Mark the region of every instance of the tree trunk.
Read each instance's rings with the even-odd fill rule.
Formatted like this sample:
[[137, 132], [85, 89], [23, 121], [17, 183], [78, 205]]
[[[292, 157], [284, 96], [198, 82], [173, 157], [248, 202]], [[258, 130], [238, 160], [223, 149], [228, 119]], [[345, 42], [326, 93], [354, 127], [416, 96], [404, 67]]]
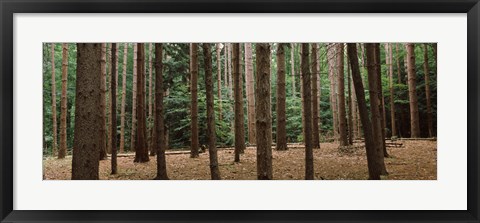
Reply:
[[198, 104], [197, 106], [198, 100], [197, 90], [198, 72], [198, 43], [190, 43], [190, 64], [191, 86], [191, 151], [190, 158], [196, 158], [199, 156], [198, 125]]
[[414, 47], [414, 43], [406, 43], [407, 55], [408, 78], [409, 99], [410, 103], [410, 112], [411, 134], [411, 138], [417, 138], [421, 137], [420, 134], [419, 118], [418, 105], [416, 90], [416, 71]]
[[347, 125], [345, 104], [345, 100], [344, 69], [344, 43], [337, 43], [337, 76], [338, 98], [338, 116], [339, 138], [340, 146], [348, 146], [347, 129]]
[[118, 52], [117, 45], [116, 43], [112, 43], [112, 50], [111, 48], [112, 57], [111, 81], [112, 102], [111, 107], [112, 120], [111, 131], [112, 135], [111, 140], [111, 144], [112, 148], [111, 149], [112, 153], [111, 158], [111, 174], [117, 174], [117, 143], [116, 138], [117, 140], [116, 133], [117, 132], [116, 125], [116, 99], [117, 77], [117, 64], [118, 58], [117, 60]]
[[348, 64], [348, 55], [347, 58], [347, 64], [346, 62], [347, 70], [347, 74], [348, 94], [348, 139], [348, 143], [349, 145], [353, 145], [354, 135], [355, 128], [353, 122], [353, 113], [354, 115], [353, 107], [353, 103], [351, 85], [351, 80], [350, 82], [351, 76], [351, 70], [349, 65]]
[[136, 151], [136, 146], [135, 148], [136, 142], [135, 143], [136, 136], [136, 129], [137, 131], [136, 125], [137, 121], [136, 115], [137, 117], [136, 110], [136, 105], [137, 99], [136, 101], [137, 91], [137, 61], [138, 47], [136, 43], [133, 43], [133, 70], [133, 74], [132, 95], [132, 123], [131, 134], [131, 138], [130, 143], [131, 141], [130, 151]]
[[312, 91], [311, 95], [312, 107], [312, 132], [313, 136], [312, 141], [312, 148], [320, 148], [319, 129], [319, 123], [318, 96], [317, 80], [318, 76], [318, 63], [317, 58], [318, 52], [318, 48], [316, 43], [312, 43], [312, 50], [311, 59], [312, 63], [311, 65], [312, 69], [311, 80], [311, 87]]
[[424, 45], [424, 66], [425, 86], [426, 99], [427, 107], [426, 106], [427, 114], [427, 120], [428, 134], [428, 138], [433, 137], [433, 129], [432, 112], [431, 105], [429, 77], [429, 65], [428, 50], [428, 46], [425, 42]]
[[156, 137], [154, 137], [154, 147], [157, 151], [157, 174], [155, 178], [157, 180], [169, 180], [167, 173], [165, 152], [166, 148], [165, 137], [161, 137], [165, 135], [164, 123], [163, 108], [163, 94], [164, 96], [163, 83], [163, 44], [161, 43], [155, 43], [155, 103], [154, 129]]
[[102, 45], [98, 43], [79, 43], [77, 46], [77, 66], [75, 112], [74, 142], [72, 164], [72, 180], [99, 180], [99, 169], [100, 137], [104, 137], [99, 134], [101, 129], [101, 115], [98, 115], [101, 105], [101, 74], [102, 72], [101, 67]]
[[139, 162], [141, 163], [149, 161], [148, 150], [146, 136], [146, 119], [145, 86], [145, 48], [143, 43], [138, 43], [137, 46], [137, 97], [137, 133], [135, 151], [135, 158], [134, 162]]
[[[381, 174], [383, 175], [387, 173], [386, 168], [384, 162], [383, 145], [382, 141], [383, 141], [381, 129], [382, 128], [380, 108], [380, 101], [378, 95], [378, 90], [377, 80], [378, 82], [377, 74], [378, 76], [375, 54], [376, 48], [374, 43], [367, 43], [365, 44], [367, 60], [368, 81], [370, 97], [370, 103], [372, 122], [373, 134], [373, 138], [376, 151], [377, 158], [381, 165]], [[365, 125], [364, 130], [365, 132]]]
[[252, 43], [245, 43], [245, 55], [246, 77], [246, 88], [247, 100], [248, 108], [247, 106], [248, 130], [248, 139], [250, 144], [256, 144], [256, 140], [255, 111], [255, 104], [254, 79], [253, 70], [252, 47]]
[[357, 51], [355, 43], [347, 43], [347, 50], [348, 56], [352, 70], [352, 78], [354, 86], [355, 93], [357, 98], [359, 113], [363, 128], [365, 139], [369, 177], [370, 180], [380, 180], [380, 176], [382, 168], [381, 162], [378, 158], [377, 152], [378, 152], [375, 145], [372, 127], [367, 109], [365, 97], [364, 89], [360, 72], [358, 61]]
[[[224, 50], [224, 83], [227, 87], [228, 85], [228, 59], [229, 61], [228, 52], [228, 43], [225, 43]], [[226, 97], [229, 97], [229, 93], [228, 88], [226, 92]]]
[[[214, 104], [213, 82], [212, 65], [212, 60], [211, 55], [210, 44], [204, 42], [203, 46], [205, 77], [206, 94], [207, 118], [207, 137], [209, 154], [210, 164], [211, 180], [221, 180], [218, 164], [216, 141], [215, 119]], [[219, 48], [217, 48], [217, 56], [219, 53]], [[237, 49], [239, 47], [235, 44]], [[220, 68], [217, 69], [220, 70]]]
[[149, 43], [149, 53], [148, 51], [149, 59], [149, 84], [148, 105], [149, 105], [148, 110], [148, 115], [149, 119], [152, 119], [153, 111], [153, 104], [152, 95], [153, 79], [152, 60], [153, 44], [151, 43]]
[[296, 96], [295, 78], [295, 43], [291, 43], [291, 68], [292, 86], [292, 97], [295, 98]]
[[242, 88], [243, 90], [242, 83], [242, 77], [240, 71], [241, 70], [240, 63], [240, 43], [234, 43], [232, 49], [233, 74], [234, 82], [234, 93], [235, 107], [234, 105], [235, 113], [234, 117], [235, 121], [234, 131], [235, 133], [235, 162], [240, 162], [240, 154], [245, 148], [245, 139], [244, 120], [243, 101]]
[[381, 136], [382, 148], [384, 157], [389, 157], [389, 156], [386, 149], [385, 138], [385, 130], [386, 126], [385, 119], [386, 121], [385, 110], [385, 105], [384, 101], [382, 85], [381, 72], [380, 48], [380, 43], [376, 43], [374, 44], [375, 50], [375, 70], [376, 74], [375, 77], [377, 78], [376, 83], [376, 87], [378, 95], [379, 105], [380, 118], [381, 128]]
[[[400, 112], [399, 111], [400, 115], [399, 125], [398, 127], [399, 131], [398, 133], [399, 137], [403, 137], [407, 135], [405, 130], [408, 123], [406, 120], [407, 118], [407, 116], [404, 110], [404, 105], [400, 104], [399, 106]], [[400, 61], [401, 61], [399, 50], [398, 43], [396, 43], [396, 50], [397, 70], [397, 74], [398, 84], [402, 84], [401, 65]], [[404, 98], [400, 98], [401, 100]]]
[[312, 101], [311, 78], [309, 58], [309, 43], [302, 43], [301, 69], [301, 74], [303, 78], [303, 87], [304, 109], [305, 131], [305, 180], [313, 180], [314, 178], [313, 150], [312, 141]]
[[51, 51], [52, 79], [51, 85], [52, 89], [52, 115], [53, 135], [52, 152], [52, 156], [55, 156], [57, 152], [57, 122], [56, 101], [56, 88], [55, 67], [55, 43], [51, 43]]
[[67, 119], [66, 121], [67, 113], [67, 90], [68, 68], [68, 44], [66, 43], [62, 43], [62, 83], [61, 102], [60, 135], [60, 148], [58, 154], [58, 158], [61, 159], [65, 158], [67, 150]]
[[106, 143], [107, 137], [107, 125], [106, 121], [107, 115], [106, 104], [107, 82], [106, 84], [107, 78], [106, 55], [106, 43], [102, 43], [101, 68], [101, 90], [100, 88], [101, 94], [101, 111], [100, 109], [101, 115], [101, 125], [100, 136], [101, 134], [100, 141], [100, 148], [99, 159], [104, 161], [107, 157], [107, 141]]
[[230, 100], [234, 99], [233, 98], [233, 80], [232, 71], [232, 44], [230, 43], [228, 43], [228, 78], [228, 89]]
[[394, 96], [393, 77], [393, 54], [392, 45], [390, 44], [386, 44], [388, 58], [387, 62], [389, 71], [389, 77], [390, 97], [390, 104], [391, 124], [391, 136], [393, 137], [397, 137], [397, 133], [395, 119], [395, 105]]
[[270, 59], [270, 44], [266, 43], [255, 43], [256, 57], [256, 64], [257, 72], [256, 79], [255, 102], [256, 118], [256, 131], [257, 153], [257, 179], [262, 180], [269, 180], [273, 179], [272, 159], [271, 140], [272, 136], [270, 127], [272, 122], [270, 98]]
[[222, 117], [222, 103], [221, 84], [221, 58], [220, 60], [221, 52], [221, 44], [219, 43], [216, 44], [217, 64], [217, 88], [219, 112], [218, 112], [220, 122], [223, 118]]
[[121, 124], [120, 145], [120, 153], [124, 153], [125, 141], [125, 113], [126, 93], [126, 77], [127, 71], [126, 73], [127, 68], [128, 44], [124, 42], [124, 51], [123, 66], [122, 87], [121, 111]]
[[276, 110], [277, 114], [276, 141], [276, 150], [287, 150], [286, 129], [286, 90], [285, 75], [286, 71], [285, 69], [286, 65], [285, 60], [285, 43], [279, 43], [277, 50], [277, 94], [276, 101], [277, 99], [276, 106], [277, 106]]
[[337, 140], [338, 136], [338, 124], [337, 105], [336, 107], [337, 102], [335, 94], [335, 84], [334, 80], [335, 70], [335, 60], [334, 44], [331, 44], [327, 45], [327, 53], [328, 69], [330, 85], [330, 105], [332, 113], [333, 131], [333, 135], [335, 140]]

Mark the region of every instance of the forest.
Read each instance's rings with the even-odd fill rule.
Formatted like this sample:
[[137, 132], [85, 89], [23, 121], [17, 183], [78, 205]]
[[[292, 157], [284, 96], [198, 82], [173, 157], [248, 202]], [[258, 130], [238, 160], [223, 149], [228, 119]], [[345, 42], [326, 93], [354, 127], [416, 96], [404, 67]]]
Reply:
[[43, 180], [286, 180], [437, 180], [437, 43], [43, 43]]

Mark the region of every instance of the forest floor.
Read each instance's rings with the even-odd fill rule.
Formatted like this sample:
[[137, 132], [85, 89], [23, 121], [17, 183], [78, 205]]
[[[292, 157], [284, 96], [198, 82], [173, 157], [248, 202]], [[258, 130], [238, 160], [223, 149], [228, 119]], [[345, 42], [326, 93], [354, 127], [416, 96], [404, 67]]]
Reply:
[[[388, 175], [381, 178], [387, 180], [437, 180], [437, 142], [428, 140], [404, 141], [396, 141], [403, 144], [403, 147], [387, 147], [390, 158], [385, 158]], [[337, 143], [321, 143], [321, 149], [314, 149], [314, 157], [315, 179], [324, 180], [364, 180], [368, 178], [368, 173], [365, 149], [362, 145], [347, 152], [339, 151]], [[209, 161], [208, 152], [200, 154], [199, 158], [190, 158], [188, 153], [178, 153], [167, 151], [166, 158], [168, 177], [173, 180], [206, 180], [210, 179]], [[146, 180], [153, 179], [156, 174], [156, 157], [150, 157], [150, 161], [146, 163], [133, 163], [134, 154], [118, 157], [118, 174], [110, 175], [110, 159], [100, 161], [100, 180]], [[218, 154], [221, 177], [225, 180], [256, 180], [256, 152], [255, 147], [247, 147], [245, 154], [241, 154], [241, 163], [234, 163], [234, 149], [219, 149]], [[273, 179], [278, 180], [299, 180], [304, 179], [304, 146], [297, 144], [291, 144], [288, 151], [279, 151], [273, 150]], [[69, 180], [71, 176], [71, 156], [61, 160], [51, 157], [44, 158], [43, 162], [44, 180]]]

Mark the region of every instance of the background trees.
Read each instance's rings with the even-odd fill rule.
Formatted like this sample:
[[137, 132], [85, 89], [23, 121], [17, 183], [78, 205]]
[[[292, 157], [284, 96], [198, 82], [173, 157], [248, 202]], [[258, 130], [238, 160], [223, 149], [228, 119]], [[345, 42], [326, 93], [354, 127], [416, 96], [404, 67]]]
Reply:
[[[209, 105], [207, 82], [209, 69], [217, 71], [217, 83], [212, 86], [217, 95], [212, 105], [219, 114], [211, 128], [214, 134], [216, 147], [232, 147], [238, 143], [238, 149], [257, 144], [257, 121], [266, 122], [270, 117], [270, 123], [263, 137], [270, 136], [269, 140], [275, 139], [277, 149], [284, 149], [288, 143], [307, 142], [307, 137], [312, 137], [312, 147], [315, 148], [317, 135], [319, 143], [348, 139], [347, 144], [355, 138], [362, 138], [363, 124], [358, 123], [360, 111], [356, 85], [350, 78], [350, 57], [347, 64], [343, 64], [345, 59], [344, 44], [309, 44], [308, 60], [310, 76], [310, 109], [305, 109], [305, 75], [301, 75], [302, 69], [302, 44], [273, 43], [265, 45], [247, 42], [244, 48], [238, 43], [217, 43], [213, 55], [210, 47], [196, 45], [196, 53], [190, 52], [191, 46], [185, 43], [165, 43], [161, 45], [161, 61], [153, 63], [157, 58], [153, 45], [145, 50], [144, 44], [123, 44], [116, 44], [115, 51], [101, 43], [100, 70], [100, 107], [97, 111], [100, 124], [99, 135], [112, 137], [99, 139], [99, 159], [107, 158], [107, 142], [109, 148], [120, 148], [120, 153], [136, 151], [142, 153], [148, 142], [152, 153], [157, 152], [155, 148], [174, 149], [192, 149], [193, 155], [203, 146], [210, 145], [208, 109]], [[369, 57], [361, 50], [356, 53], [360, 76], [363, 86], [372, 90], [364, 93], [368, 116], [375, 115], [370, 124], [380, 121], [380, 138], [372, 138], [380, 141], [391, 136], [408, 137], [434, 137], [436, 130], [436, 61], [434, 44], [407, 44], [404, 48], [387, 42], [385, 49], [373, 45], [373, 56]], [[73, 44], [44, 44], [44, 131], [45, 135], [44, 154], [59, 157], [71, 155], [74, 147], [74, 134], [76, 126], [77, 99], [76, 95], [78, 46]], [[164, 130], [158, 138], [156, 129], [157, 104], [157, 72], [161, 72], [161, 86], [163, 100]], [[258, 119], [259, 106], [265, 106], [266, 101], [258, 102], [256, 90], [265, 88], [266, 80], [259, 82], [268, 61], [268, 96], [269, 108], [263, 108], [266, 113]], [[121, 105], [112, 111], [113, 98], [121, 98]], [[362, 57], [373, 70], [371, 74], [362, 65]], [[411, 107], [414, 100], [410, 98], [414, 89], [418, 106]], [[312, 126], [309, 133], [302, 134], [302, 130], [310, 122]], [[305, 122], [306, 112], [311, 112], [311, 121]], [[156, 139], [163, 140], [164, 146], [155, 146]], [[261, 49], [268, 46], [268, 58], [263, 61], [266, 52]], [[418, 120], [413, 122], [416, 108], [418, 113]], [[143, 142], [138, 142], [144, 128]], [[248, 132], [240, 133], [241, 128], [247, 128]], [[161, 68], [157, 71], [156, 63], [161, 63]], [[193, 139], [197, 139], [196, 146], [192, 146]], [[117, 73], [121, 72], [121, 78], [117, 79]], [[347, 136], [343, 138], [341, 132], [346, 132]], [[120, 120], [112, 119], [119, 114]], [[144, 48], [137, 51], [137, 45]], [[118, 57], [122, 63], [117, 66]], [[417, 124], [418, 130], [412, 131]], [[118, 50], [119, 46], [123, 46], [123, 50]], [[242, 66], [243, 56], [246, 62]], [[197, 123], [195, 132], [193, 123]], [[359, 44], [360, 50], [365, 45]], [[267, 153], [270, 147], [265, 146]], [[209, 56], [204, 55], [210, 50]]]

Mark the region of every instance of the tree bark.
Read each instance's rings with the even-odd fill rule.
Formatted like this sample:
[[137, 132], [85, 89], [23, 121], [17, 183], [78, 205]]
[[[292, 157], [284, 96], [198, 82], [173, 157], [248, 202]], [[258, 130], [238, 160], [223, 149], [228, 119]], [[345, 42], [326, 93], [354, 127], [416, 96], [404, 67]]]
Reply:
[[[368, 81], [370, 97], [370, 104], [372, 121], [373, 137], [377, 158], [381, 165], [381, 174], [383, 175], [387, 173], [386, 168], [384, 162], [383, 145], [382, 141], [383, 141], [381, 130], [382, 126], [381, 120], [380, 105], [380, 101], [378, 97], [378, 90], [377, 80], [378, 82], [377, 74], [378, 76], [376, 65], [375, 51], [375, 47], [374, 43], [365, 43], [367, 61]], [[366, 129], [364, 125], [364, 131]]]
[[340, 146], [348, 146], [347, 129], [347, 125], [345, 104], [345, 100], [344, 71], [344, 43], [337, 43], [337, 76], [338, 98], [338, 120], [339, 134], [339, 138]]
[[349, 145], [353, 145], [354, 135], [355, 127], [353, 123], [353, 113], [354, 115], [353, 107], [353, 103], [351, 85], [351, 80], [350, 82], [351, 76], [351, 71], [350, 67], [348, 63], [348, 55], [347, 58], [347, 64], [346, 62], [347, 70], [347, 74], [348, 94], [348, 139], [348, 143]]
[[245, 137], [244, 122], [243, 99], [242, 90], [243, 92], [242, 81], [242, 77], [240, 71], [241, 70], [240, 63], [240, 43], [233, 43], [232, 56], [233, 67], [234, 89], [234, 97], [235, 103], [234, 107], [235, 111], [235, 124], [234, 128], [235, 136], [235, 157], [234, 162], [240, 162], [240, 153], [245, 150]]
[[221, 80], [221, 58], [220, 60], [221, 54], [221, 44], [219, 43], [216, 44], [217, 64], [217, 88], [219, 112], [218, 112], [220, 122], [223, 118], [222, 117], [222, 105]]
[[272, 136], [270, 127], [272, 122], [271, 114], [270, 93], [270, 44], [266, 43], [255, 43], [256, 53], [256, 66], [257, 70], [256, 81], [255, 99], [256, 101], [255, 105], [256, 113], [256, 131], [257, 153], [257, 179], [262, 180], [269, 180], [273, 179], [271, 140]]
[[425, 42], [424, 45], [424, 66], [425, 86], [426, 100], [427, 106], [426, 104], [427, 117], [428, 137], [433, 137], [433, 127], [432, 112], [431, 105], [429, 77], [429, 65], [428, 50], [428, 46]]
[[100, 137], [104, 137], [99, 134], [101, 129], [101, 115], [99, 115], [101, 100], [101, 71], [101, 67], [102, 47], [100, 43], [79, 43], [77, 46], [77, 66], [75, 112], [74, 142], [72, 164], [72, 180], [99, 180], [99, 169]]
[[117, 81], [116, 75], [118, 74], [117, 69], [117, 55], [118, 57], [117, 51], [118, 53], [117, 45], [116, 43], [112, 43], [112, 50], [111, 48], [112, 57], [111, 81], [112, 102], [111, 107], [112, 120], [111, 131], [112, 135], [111, 140], [111, 144], [112, 148], [111, 149], [112, 153], [111, 158], [111, 174], [117, 174], [117, 150], [116, 131], [117, 133], [116, 124], [116, 93]]
[[301, 73], [303, 78], [303, 87], [304, 109], [305, 131], [305, 180], [313, 180], [314, 178], [313, 150], [312, 141], [312, 103], [311, 78], [309, 58], [309, 43], [302, 43], [301, 69]]
[[379, 104], [380, 119], [381, 127], [380, 131], [381, 135], [382, 148], [384, 157], [389, 157], [388, 153], [386, 149], [385, 138], [386, 118], [385, 113], [385, 105], [384, 101], [382, 85], [381, 70], [380, 49], [380, 45], [379, 42], [374, 44], [375, 50], [375, 70], [376, 74], [375, 76], [377, 80], [376, 81], [376, 87], [378, 96]]
[[53, 135], [52, 152], [52, 156], [55, 156], [57, 152], [57, 122], [56, 101], [56, 88], [55, 67], [55, 43], [51, 43], [51, 51], [52, 79], [51, 85], [52, 89], [52, 115]]
[[131, 141], [130, 151], [136, 151], [136, 146], [135, 148], [136, 142], [135, 143], [136, 136], [136, 129], [137, 131], [136, 125], [137, 121], [136, 118], [137, 114], [136, 113], [136, 105], [137, 99], [136, 101], [137, 91], [137, 61], [138, 47], [136, 43], [133, 43], [133, 70], [133, 74], [132, 95], [132, 119], [131, 138], [130, 143]]
[[360, 119], [362, 123], [365, 139], [369, 177], [370, 180], [380, 180], [380, 176], [382, 168], [381, 166], [381, 162], [378, 158], [377, 152], [378, 152], [375, 145], [372, 127], [367, 109], [365, 97], [364, 89], [360, 72], [358, 61], [357, 51], [355, 43], [347, 43], [347, 50], [348, 56], [352, 70], [352, 78], [354, 86], [355, 93], [357, 97]]
[[198, 104], [197, 106], [198, 100], [197, 90], [198, 72], [198, 43], [191, 43], [190, 48], [190, 64], [191, 86], [191, 151], [190, 158], [196, 158], [199, 156], [198, 125]]
[[65, 158], [67, 150], [67, 119], [66, 121], [67, 113], [67, 90], [68, 68], [68, 44], [66, 43], [62, 43], [62, 87], [61, 102], [60, 135], [60, 147], [58, 155], [58, 158], [61, 159]]
[[312, 143], [312, 148], [320, 148], [319, 129], [319, 125], [318, 94], [318, 88], [317, 84], [318, 72], [318, 63], [319, 63], [317, 59], [318, 52], [318, 48], [316, 43], [312, 43], [312, 50], [311, 59], [312, 63], [311, 65], [312, 69], [311, 80], [311, 87], [312, 91], [311, 95], [312, 107], [312, 117], [313, 115], [312, 124], [312, 136], [313, 134]]
[[153, 85], [153, 74], [152, 63], [153, 45], [152, 43], [149, 43], [149, 53], [148, 51], [149, 59], [148, 57], [149, 65], [149, 85], [148, 103], [149, 107], [148, 108], [148, 115], [149, 119], [152, 119], [153, 111], [152, 89]]
[[121, 124], [120, 145], [120, 153], [124, 153], [125, 141], [125, 114], [126, 94], [126, 77], [127, 71], [126, 73], [127, 68], [128, 44], [124, 42], [124, 51], [123, 66], [122, 87], [121, 111]]
[[330, 105], [332, 113], [333, 131], [333, 135], [335, 140], [339, 139], [338, 138], [338, 125], [337, 102], [335, 92], [335, 83], [334, 79], [335, 73], [335, 60], [334, 44], [331, 44], [327, 45], [327, 53], [328, 69], [330, 85]]
[[411, 138], [420, 138], [419, 114], [418, 109], [418, 101], [416, 91], [416, 71], [414, 47], [414, 43], [406, 43], [407, 55], [408, 80], [409, 97], [410, 105], [410, 112], [411, 134]]
[[164, 137], [165, 133], [164, 125], [163, 106], [163, 94], [164, 96], [163, 83], [163, 44], [161, 43], [155, 43], [155, 103], [154, 129], [156, 137], [154, 137], [154, 147], [157, 151], [157, 174], [155, 178], [157, 180], [169, 180], [167, 173], [165, 152], [166, 148], [166, 141]]
[[254, 79], [253, 70], [252, 47], [252, 43], [245, 43], [245, 55], [246, 77], [246, 88], [247, 100], [248, 108], [247, 106], [248, 130], [248, 139], [250, 144], [256, 144], [256, 130], [255, 121], [256, 123], [255, 116], [255, 104]]
[[134, 162], [139, 162], [141, 163], [149, 161], [148, 150], [146, 136], [146, 119], [145, 86], [145, 48], [143, 43], [138, 43], [137, 46], [137, 97], [137, 133], [135, 151], [136, 151], [135, 156]]
[[292, 97], [295, 98], [296, 96], [295, 78], [295, 43], [291, 43], [291, 68], [292, 86]]
[[[205, 74], [206, 97], [207, 115], [207, 136], [210, 164], [211, 180], [221, 180], [218, 164], [216, 141], [215, 119], [214, 104], [213, 82], [212, 65], [212, 60], [211, 55], [210, 44], [204, 42], [203, 47]], [[218, 49], [217, 47], [217, 52], [219, 52]]]
[[285, 60], [285, 44], [279, 42], [277, 50], [277, 94], [276, 101], [277, 99], [276, 106], [277, 106], [276, 110], [277, 114], [276, 141], [276, 150], [287, 150], [286, 129], [286, 90], [285, 75], [286, 71], [285, 69], [286, 65]]
[[107, 157], [107, 141], [106, 143], [107, 137], [107, 125], [106, 121], [107, 117], [106, 102], [107, 84], [106, 80], [107, 82], [106, 51], [106, 43], [102, 43], [101, 68], [101, 90], [100, 88], [101, 94], [101, 110], [100, 108], [101, 116], [101, 125], [100, 136], [101, 134], [100, 141], [100, 150], [99, 159], [104, 161]]
[[390, 97], [390, 104], [391, 124], [391, 133], [392, 137], [397, 137], [396, 123], [395, 116], [395, 105], [394, 96], [393, 77], [393, 54], [392, 45], [387, 43], [386, 45], [388, 58], [387, 62], [389, 71], [389, 77]]

